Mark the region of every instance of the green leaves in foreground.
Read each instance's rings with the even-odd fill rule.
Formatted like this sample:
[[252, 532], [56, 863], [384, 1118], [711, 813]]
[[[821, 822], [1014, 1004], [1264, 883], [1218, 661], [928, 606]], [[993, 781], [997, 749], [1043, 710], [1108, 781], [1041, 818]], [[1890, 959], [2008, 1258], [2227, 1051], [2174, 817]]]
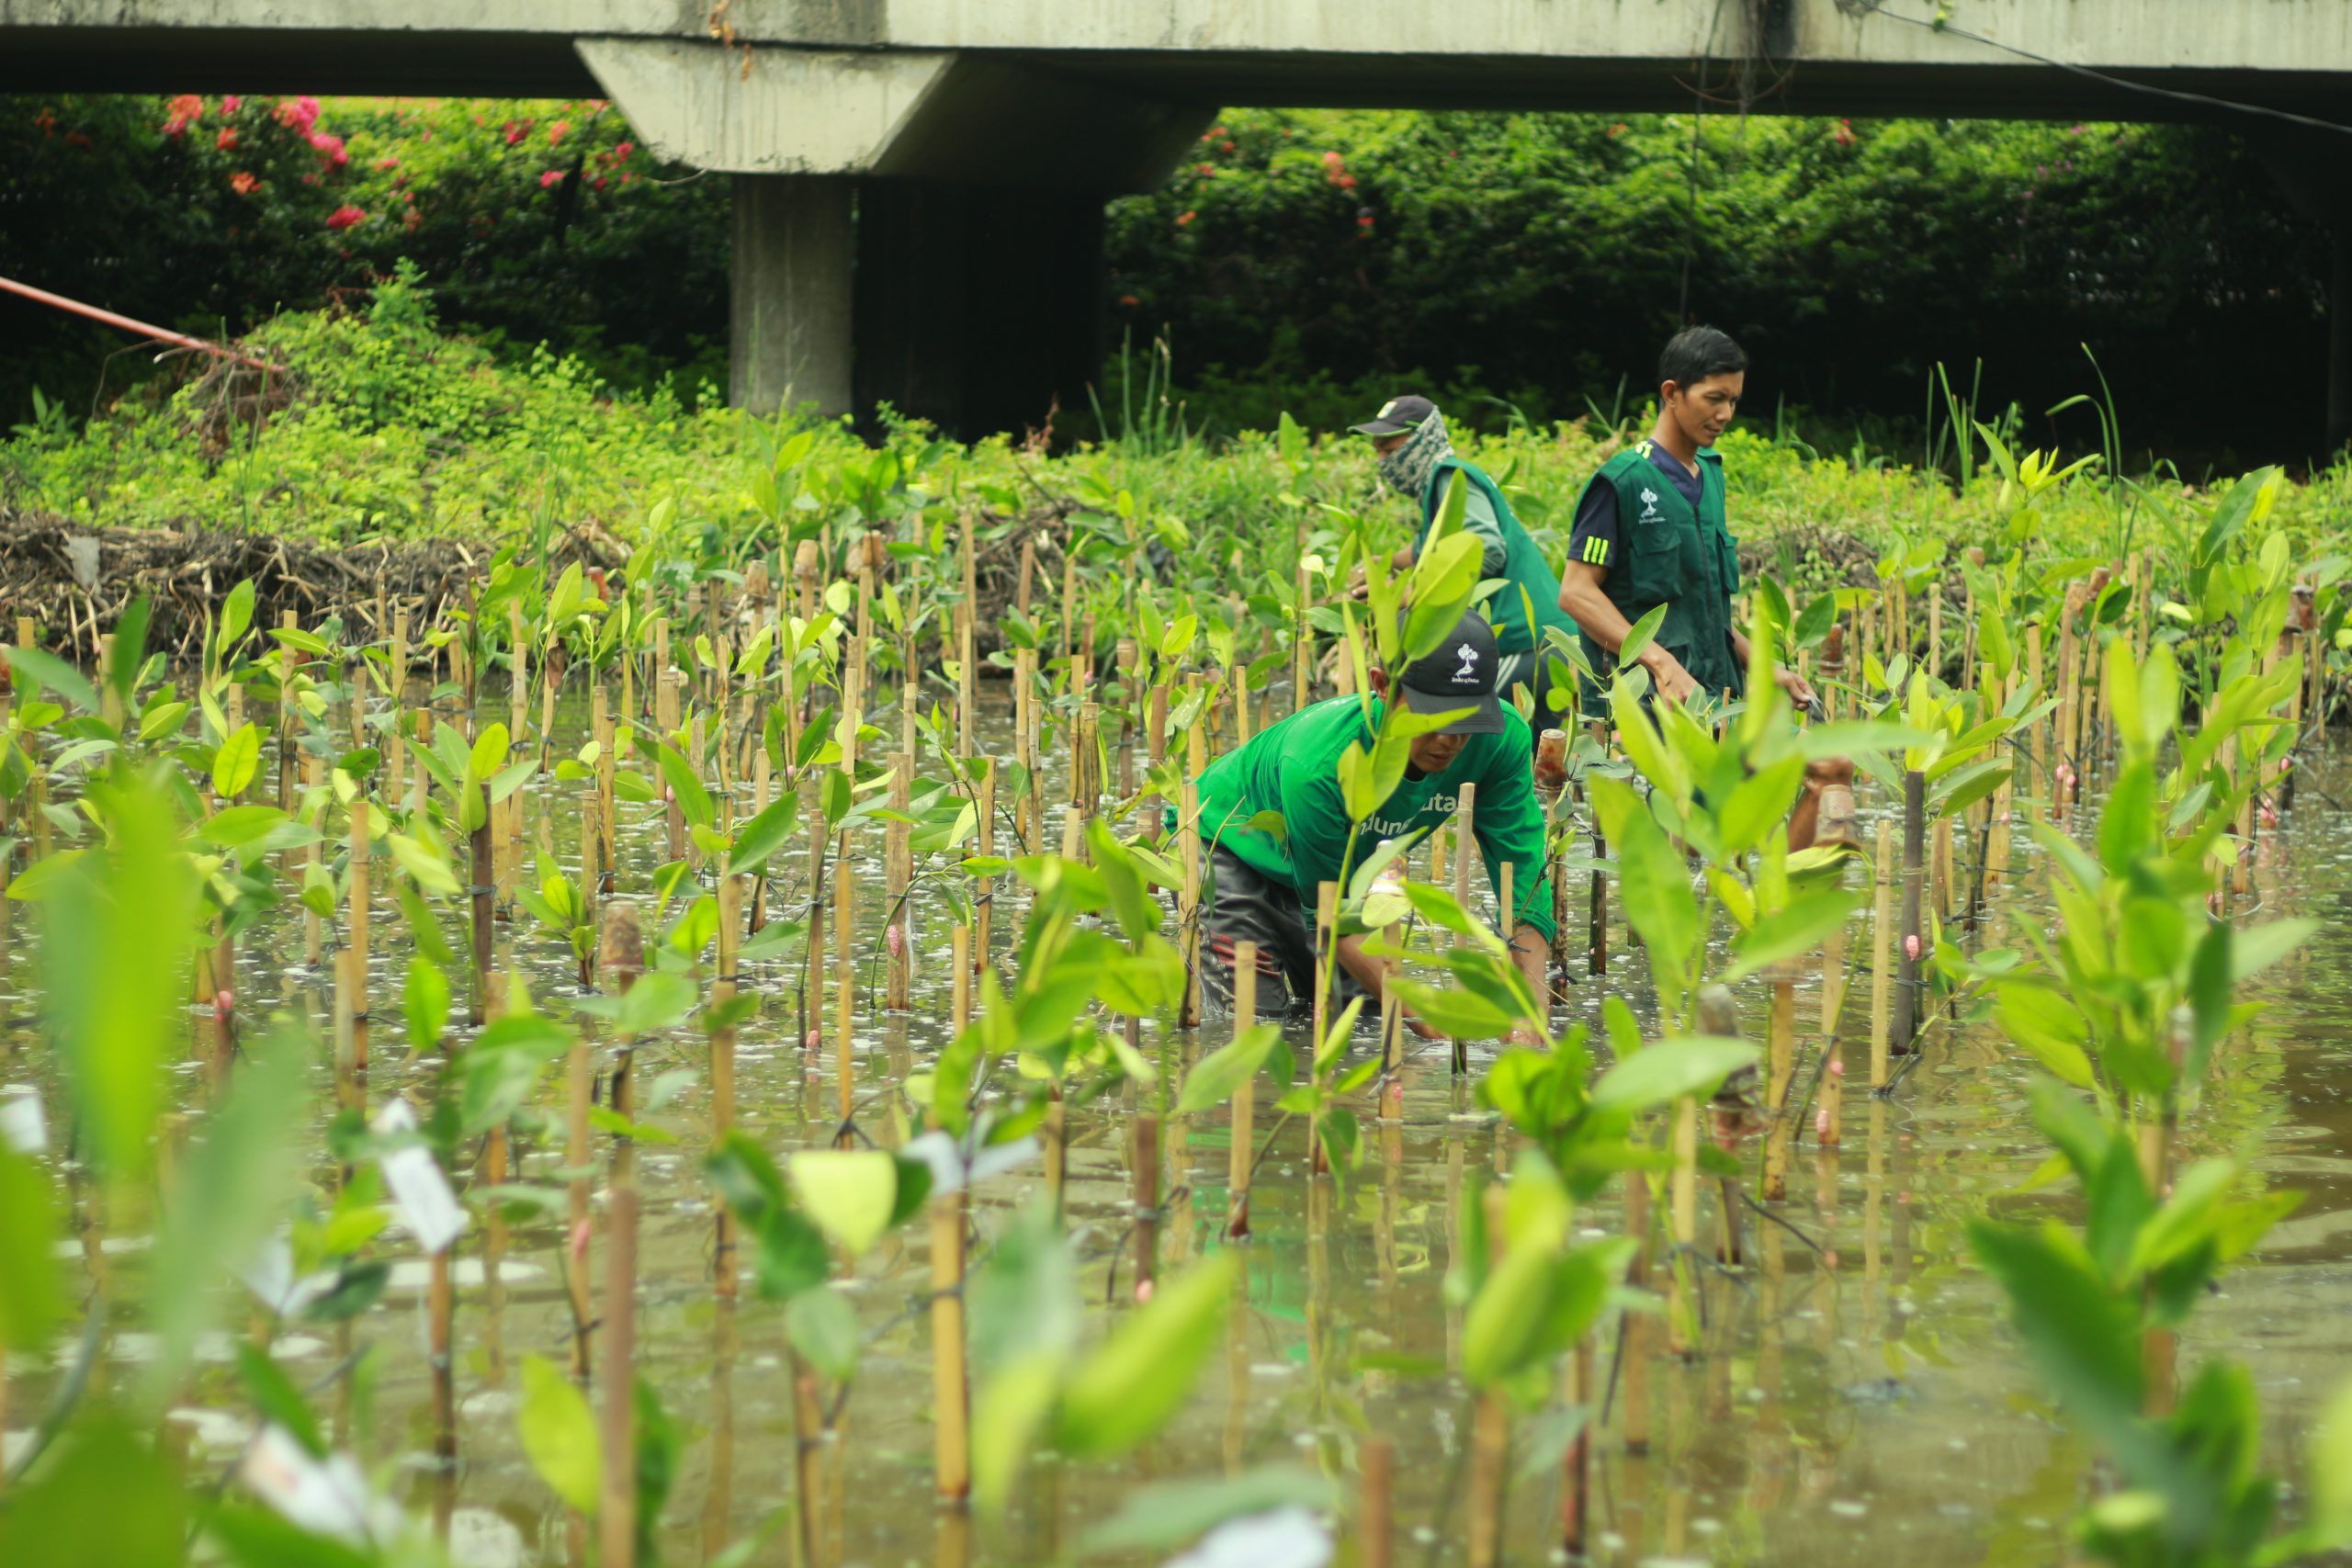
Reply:
[[1212, 1348], [1221, 1340], [1240, 1264], [1235, 1254], [1220, 1252], [1170, 1281], [1114, 1329], [1109, 1337], [1081, 1357], [1073, 1347], [1077, 1313], [1075, 1268], [1068, 1242], [1040, 1209], [1020, 1222], [974, 1282], [974, 1340], [985, 1374], [975, 1409], [973, 1440], [975, 1492], [984, 1509], [1001, 1511], [1022, 1465], [1042, 1434], [1064, 1455], [1098, 1460], [1126, 1452], [1157, 1432], [1184, 1404]]
[[522, 1364], [523, 1398], [517, 1415], [517, 1428], [525, 1450], [538, 1475], [565, 1504], [584, 1516], [594, 1517], [598, 1506], [603, 1469], [601, 1438], [594, 1413], [582, 1391], [543, 1357], [526, 1356]]

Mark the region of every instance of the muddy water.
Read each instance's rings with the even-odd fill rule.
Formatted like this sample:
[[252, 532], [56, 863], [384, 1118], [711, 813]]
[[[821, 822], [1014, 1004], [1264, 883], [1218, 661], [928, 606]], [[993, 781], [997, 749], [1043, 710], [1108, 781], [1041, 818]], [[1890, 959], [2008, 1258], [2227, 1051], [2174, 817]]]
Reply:
[[[2020, 1360], [1994, 1288], [1966, 1261], [1962, 1224], [1982, 1210], [2066, 1212], [2071, 1197], [2008, 1197], [2046, 1151], [2026, 1120], [2024, 1060], [1987, 1028], [1942, 1032], [1886, 1101], [1862, 1089], [1869, 998], [1859, 925], [1849, 999], [1842, 1149], [1801, 1143], [1776, 1224], [1744, 1215], [1745, 1261], [1706, 1279], [1707, 1341], [1693, 1359], [1650, 1365], [1649, 1452], [1628, 1453], [1622, 1382], [1595, 1450], [1593, 1555], [1611, 1563], [2036, 1564], [2059, 1562], [2087, 1464]], [[1272, 1461], [1320, 1467], [1351, 1494], [1358, 1445], [1374, 1433], [1395, 1444], [1398, 1562], [1461, 1561], [1468, 1396], [1451, 1374], [1400, 1371], [1409, 1359], [1458, 1366], [1460, 1316], [1441, 1299], [1464, 1182], [1508, 1157], [1497, 1128], [1435, 1052], [1408, 1072], [1399, 1118], [1367, 1124], [1367, 1163], [1342, 1188], [1307, 1179], [1303, 1132], [1289, 1128], [1259, 1172], [1244, 1289], [1228, 1336], [1179, 1419], [1124, 1464], [1033, 1467], [1009, 1519], [967, 1543], [975, 1561], [1035, 1563], [1067, 1553], [1141, 1481], [1223, 1474]], [[2237, 1151], [2307, 1200], [2194, 1320], [2180, 1361], [2223, 1350], [2249, 1364], [2268, 1414], [2270, 1463], [2294, 1465], [2313, 1407], [2352, 1365], [2352, 934], [2333, 916], [2352, 896], [2352, 821], [2309, 789], [2281, 832], [2263, 842], [2256, 894], [2266, 913], [2319, 916], [2317, 941], [2260, 983], [2271, 1010], [2224, 1047], [2184, 1155]], [[643, 1048], [639, 1081], [684, 1066], [696, 1083], [652, 1120], [680, 1142], [641, 1147], [640, 1363], [684, 1436], [680, 1471], [659, 1530], [665, 1562], [691, 1562], [767, 1529], [752, 1562], [793, 1562], [794, 1432], [779, 1313], [751, 1297], [722, 1303], [710, 1280], [711, 1194], [695, 1168], [708, 1128], [702, 1042], [684, 1034]], [[524, 1459], [514, 1427], [521, 1356], [568, 1354], [557, 1224], [476, 1225], [458, 1245], [457, 1337], [461, 1459], [453, 1472], [433, 1467], [421, 1261], [401, 1264], [383, 1302], [347, 1330], [298, 1330], [276, 1348], [300, 1382], [322, 1379], [352, 1348], [382, 1351], [372, 1421], [351, 1421], [350, 1439], [413, 1511], [444, 1521], [458, 1561], [482, 1565], [570, 1562], [563, 1517]], [[929, 1286], [922, 1226], [897, 1234], [859, 1266], [854, 1293], [870, 1338], [814, 1498], [820, 1562], [881, 1565], [956, 1561], [967, 1544], [931, 1507], [929, 1326], [910, 1306]], [[1125, 1236], [1133, 1113], [1156, 1103], [1203, 1043], [1146, 1032], [1163, 1079], [1074, 1110], [1068, 1205], [1091, 1302], [1131, 1298]], [[740, 1124], [775, 1152], [829, 1144], [836, 1125], [832, 1056], [803, 1054], [792, 964], [745, 966], [765, 1006], [739, 1043]], [[878, 1010], [879, 833], [869, 834], [864, 920], [871, 991], [855, 1034], [855, 1094], [867, 1133], [895, 1143], [890, 1087], [930, 1059], [945, 1036], [947, 930], [938, 910], [918, 910], [915, 1008], [897, 1016]], [[1167, 1123], [1162, 1274], [1220, 1246], [1228, 1143], [1224, 1113]], [[240, 954], [241, 1012], [289, 1008], [326, 1029], [327, 977], [303, 966], [299, 911], [257, 931]], [[198, 1470], [228, 1467], [251, 1427], [219, 1337], [175, 1417]], [[27, 914], [0, 953], [0, 1001], [13, 1019], [0, 1083], [36, 1087], [62, 1127], [58, 1092], [32, 1031]], [[1561, 1497], [1554, 1466], [1515, 1475], [1508, 1504], [1510, 1560], [1548, 1561]], [[551, 1009], [576, 989], [569, 952], [522, 922], [502, 930], [502, 950]], [[980, 1249], [1045, 1188], [1035, 1166], [983, 1182], [973, 1203]], [[408, 953], [379, 875], [370, 993], [389, 1021]], [[406, 1062], [380, 1022], [368, 1100], [432, 1093], [439, 1061]], [[1587, 980], [1563, 1015], [1597, 1024], [1601, 996], [1647, 991], [1641, 957], [1618, 940], [1606, 980]], [[625, 868], [639, 891], [663, 852], [652, 808], [622, 807]], [[531, 794], [570, 862], [577, 852], [581, 786], [547, 782]], [[56, 1375], [17, 1365], [8, 1404], [13, 1449]], [[2044, 907], [2023, 858], [1998, 919], [2040, 923]], [[1803, 1085], [1819, 1042], [1816, 974], [1799, 995]], [[523, 1145], [514, 1180], [554, 1183], [560, 1148]], [[131, 1228], [104, 1239], [107, 1267], [135, 1274], [143, 1239]], [[2324, 762], [2318, 779], [2341, 799], [2352, 780]], [[1760, 1032], [1763, 998], [1742, 996], [1750, 1032]], [[112, 1356], [135, 1361], [143, 1343], [125, 1333]], [[1614, 1197], [1589, 1223], [1616, 1227]], [[320, 1125], [333, 1097], [322, 1068]]]

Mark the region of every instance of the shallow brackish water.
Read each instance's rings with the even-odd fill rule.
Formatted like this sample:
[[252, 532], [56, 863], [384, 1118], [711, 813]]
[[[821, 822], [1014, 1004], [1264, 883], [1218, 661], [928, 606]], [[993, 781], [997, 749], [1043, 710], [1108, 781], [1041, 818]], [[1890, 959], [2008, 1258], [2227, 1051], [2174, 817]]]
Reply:
[[[1867, 976], [1849, 993], [1843, 1148], [1817, 1149], [1807, 1115], [1780, 1225], [1746, 1214], [1747, 1264], [1707, 1278], [1708, 1339], [1694, 1359], [1653, 1366], [1651, 1452], [1624, 1451], [1621, 1398], [1595, 1449], [1594, 1556], [1601, 1561], [1936, 1565], [2059, 1562], [2089, 1465], [2019, 1358], [1997, 1290], [1965, 1259], [1962, 1222], [1984, 1209], [2065, 1211], [2072, 1196], [2007, 1197], [2047, 1153], [2025, 1114], [2028, 1062], [1988, 1027], [1939, 1032], [1888, 1101], [1866, 1090]], [[1373, 1432], [1394, 1442], [1398, 1562], [1461, 1560], [1469, 1399], [1459, 1381], [1359, 1365], [1417, 1357], [1458, 1366], [1461, 1318], [1441, 1300], [1464, 1176], [1505, 1163], [1503, 1139], [1437, 1049], [1408, 1070], [1399, 1120], [1366, 1122], [1367, 1162], [1342, 1188], [1307, 1179], [1304, 1129], [1294, 1123], [1258, 1173], [1242, 1304], [1182, 1416], [1127, 1463], [1034, 1467], [1005, 1525], [977, 1530], [978, 1561], [1031, 1563], [1067, 1552], [1141, 1480], [1219, 1475], [1273, 1460], [1322, 1467], [1351, 1495], [1356, 1445]], [[2255, 875], [2260, 917], [2316, 915], [2320, 935], [2251, 992], [2273, 1007], [2222, 1049], [2182, 1156], [2236, 1151], [2307, 1199], [2193, 1319], [2179, 1364], [2222, 1350], [2248, 1364], [2267, 1409], [2268, 1462], [2293, 1474], [2311, 1413], [2352, 1363], [2352, 928], [2327, 917], [2352, 900], [2352, 819], [2308, 787], [2281, 830], [2263, 840]], [[384, 1351], [373, 1425], [348, 1437], [413, 1510], [445, 1519], [457, 1561], [483, 1565], [570, 1561], [562, 1513], [523, 1457], [514, 1423], [521, 1355], [568, 1355], [560, 1224], [476, 1225], [458, 1246], [458, 1467], [433, 1468], [422, 1262], [399, 1267], [383, 1302], [346, 1330], [297, 1330], [276, 1351], [306, 1385], [371, 1341]], [[701, 1078], [652, 1120], [681, 1140], [638, 1153], [644, 1207], [639, 1359], [685, 1438], [661, 1536], [664, 1561], [689, 1563], [772, 1522], [754, 1562], [792, 1562], [793, 1422], [780, 1312], [751, 1297], [723, 1304], [710, 1280], [712, 1193], [698, 1173], [709, 1097]], [[870, 1339], [839, 1438], [824, 1451], [819, 1561], [878, 1565], [952, 1560], [959, 1545], [932, 1509], [930, 1328], [909, 1306], [929, 1288], [924, 1229], [898, 1231], [858, 1268], [855, 1298]], [[820, 1062], [801, 1051], [791, 960], [745, 966], [766, 1005], [739, 1036], [739, 1124], [775, 1152], [829, 1144], [836, 1124], [831, 1040]], [[1068, 1207], [1095, 1303], [1124, 1282], [1131, 1115], [1163, 1090], [1135, 1088], [1072, 1111]], [[871, 1135], [896, 1142], [887, 1093], [944, 1040], [948, 929], [937, 908], [917, 910], [915, 1008], [898, 1016], [861, 1006], [855, 1089]], [[1166, 1123], [1162, 1277], [1220, 1243], [1228, 1145], [1224, 1113]], [[240, 1014], [293, 1009], [328, 1033], [326, 976], [303, 965], [300, 909], [291, 902], [240, 952]], [[370, 987], [379, 1021], [368, 1100], [431, 1092], [439, 1062], [402, 1063], [389, 1028], [408, 946], [379, 871]], [[19, 908], [0, 950], [0, 1009], [10, 1017], [0, 1088], [41, 1093], [53, 1128], [64, 1119], [32, 1021], [30, 916]], [[198, 1472], [230, 1467], [251, 1427], [221, 1335], [175, 1415]], [[1509, 1503], [1509, 1559], [1544, 1562], [1556, 1538], [1556, 1471], [1515, 1476]], [[577, 986], [569, 953], [520, 916], [500, 937], [545, 1008], [560, 1009]], [[976, 1190], [974, 1258], [1045, 1185], [1035, 1162]], [[1595, 1024], [1605, 990], [1645, 994], [1646, 964], [1618, 931], [1606, 981], [1586, 978], [1564, 1015]], [[654, 807], [623, 806], [624, 892], [640, 891], [662, 848]], [[575, 867], [581, 785], [547, 781], [531, 794]], [[17, 1366], [8, 1401], [13, 1450], [56, 1377]], [[2003, 890], [1995, 922], [2045, 918], [2022, 833], [2018, 881]], [[643, 1047], [638, 1081], [704, 1062], [699, 1034]], [[1800, 987], [1801, 1087], [1819, 1044], [1817, 972]], [[872, 861], [861, 951], [879, 953], [879, 831], [859, 845]], [[518, 1146], [515, 1180], [552, 1182], [560, 1146]], [[1200, 1043], [1145, 1032], [1170, 1087]], [[783, 855], [773, 915], [804, 897], [805, 856]], [[106, 1267], [137, 1270], [143, 1237], [105, 1237]], [[101, 1379], [141, 1357], [140, 1336], [121, 1334]], [[201, 1039], [193, 1012], [186, 1095], [199, 1097]], [[2341, 799], [2352, 776], [2323, 759], [2313, 776]], [[1761, 1035], [1762, 986], [1742, 991], [1747, 1032]], [[999, 958], [1018, 927], [1016, 893], [997, 920]], [[987, 739], [1001, 749], [1008, 728], [992, 693]], [[1588, 1221], [1612, 1227], [1622, 1216], [1613, 1194]], [[1868, 962], [1859, 921], [1849, 964]], [[321, 1066], [320, 1126], [334, 1096]]]

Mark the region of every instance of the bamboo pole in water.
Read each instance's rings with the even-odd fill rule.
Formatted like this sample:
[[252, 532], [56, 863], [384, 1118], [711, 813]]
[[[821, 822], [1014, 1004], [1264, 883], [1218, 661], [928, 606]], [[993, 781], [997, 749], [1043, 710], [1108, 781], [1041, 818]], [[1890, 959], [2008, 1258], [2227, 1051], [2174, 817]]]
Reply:
[[[1460, 785], [1454, 815], [1455, 840], [1453, 897], [1466, 913], [1471, 904], [1470, 870], [1473, 861], [1476, 784], [1466, 782]], [[1457, 1036], [1452, 1043], [1452, 1067], [1456, 1076], [1468, 1071], [1467, 1040]], [[1456, 936], [1456, 946], [1467, 946], [1470, 940], [1465, 936]]]
[[[975, 970], [988, 965], [992, 931], [995, 877], [984, 874], [977, 878], [974, 897], [976, 928], [968, 964], [958, 967]], [[996, 825], [995, 803], [997, 771], [992, 759], [978, 783], [978, 854], [984, 859], [996, 856], [995, 832]]]
[[[363, 1021], [368, 1016], [368, 976], [370, 897], [369, 857], [371, 827], [368, 803], [364, 795], [356, 796], [349, 807], [349, 865], [346, 939], [352, 956], [352, 1010], [355, 1020]], [[365, 1068], [364, 1059], [357, 1065]]]
[[[1509, 1433], [1509, 1412], [1498, 1391], [1486, 1389], [1475, 1394], [1470, 1448], [1467, 1560], [1472, 1568], [1495, 1568], [1500, 1561], [1504, 1467]], [[1483, 1192], [1489, 1273], [1501, 1266], [1505, 1256], [1506, 1192], [1500, 1185], [1490, 1184]]]
[[[1602, 870], [1597, 866], [1591, 874], [1588, 958], [1589, 972], [1594, 976], [1605, 976], [1607, 965], [1607, 935], [1608, 886]], [[1605, 755], [1609, 739], [1609, 726], [1594, 720], [1589, 727], [1589, 733]], [[1592, 830], [1592, 852], [1596, 861], [1604, 860], [1607, 854], [1606, 841], [1596, 818]]]
[[[1250, 1189], [1253, 1157], [1255, 1081], [1254, 1072], [1236, 1089], [1231, 1103], [1228, 1209], [1225, 1235], [1229, 1241], [1250, 1236]], [[1233, 1023], [1237, 1041], [1255, 1025], [1259, 950], [1255, 941], [1236, 941], [1233, 962]]]
[[[1200, 805], [1197, 784], [1205, 768], [1204, 720], [1197, 715], [1187, 734], [1187, 767], [1181, 791], [1177, 829], [1182, 853], [1182, 884], [1179, 902], [1180, 942], [1185, 967], [1185, 985], [1180, 1010], [1179, 1027], [1193, 1028], [1200, 1024], [1203, 852], [1199, 830]], [[1188, 692], [1195, 694], [1201, 686], [1199, 675], [1187, 676]]]
[[[738, 993], [737, 953], [741, 932], [741, 877], [730, 870], [720, 877], [718, 889], [717, 968], [711, 987], [710, 1005], [714, 1012], [723, 1012]], [[724, 1023], [711, 1031], [710, 1065], [712, 1097], [711, 1129], [714, 1147], [733, 1129], [736, 1113], [736, 1032], [733, 1023]], [[714, 1271], [718, 1295], [729, 1299], [737, 1294], [737, 1268], [730, 1216], [726, 1203], [714, 1204]]]
[[1912, 1050], [1924, 1021], [1922, 966], [1927, 939], [1923, 932], [1923, 892], [1925, 837], [1925, 779], [1922, 772], [1914, 768], [1905, 774], [1905, 814], [1903, 867], [1903, 949], [1897, 970], [1901, 993], [1897, 999], [1901, 1043], [1905, 1051]]
[[1826, 1058], [1818, 1092], [1821, 1101], [1815, 1126], [1817, 1142], [1825, 1147], [1834, 1147], [1841, 1142], [1844, 1065], [1840, 1024], [1848, 984], [1845, 969], [1849, 929], [1842, 920], [1829, 934], [1824, 942], [1818, 1031]]
[[929, 1202], [932, 1293], [930, 1310], [933, 1356], [935, 1493], [941, 1503], [961, 1507], [970, 1490], [966, 1332], [962, 1297], [965, 1277], [966, 1190], [933, 1196]]
[[1794, 1081], [1794, 977], [1792, 965], [1785, 963], [1773, 966], [1770, 978], [1771, 995], [1767, 1028], [1768, 1093], [1771, 1111], [1765, 1143], [1762, 1195], [1767, 1201], [1785, 1201], [1793, 1107], [1789, 1102]]
[[1892, 825], [1883, 819], [1877, 826], [1873, 862], [1874, 901], [1872, 929], [1871, 1053], [1870, 1080], [1872, 1090], [1883, 1089], [1888, 1082], [1890, 1048], [1889, 1029], [1892, 971], [1891, 908], [1894, 874]]
[[1393, 1568], [1393, 1518], [1392, 1501], [1394, 1454], [1393, 1443], [1385, 1438], [1368, 1438], [1359, 1446], [1360, 1472], [1357, 1536], [1357, 1562], [1360, 1568]]
[[[306, 964], [315, 970], [322, 963], [323, 922], [316, 910], [306, 907], [304, 919]], [[302, 760], [302, 783], [305, 793], [323, 787], [325, 781], [323, 759], [306, 755]], [[322, 843], [315, 837], [306, 852], [308, 867], [316, 868], [322, 864]]]
[[[599, 1568], [634, 1568], [636, 1541], [636, 1467], [634, 1403], [635, 1298], [639, 1205], [632, 1142], [624, 1133], [615, 1138], [608, 1190], [607, 1285], [603, 1314], [605, 1381], [601, 1423], [603, 1470], [599, 1517], [600, 1539]], [[637, 908], [628, 900], [616, 900], [606, 907], [600, 942], [600, 971], [605, 986], [616, 995], [626, 995], [644, 968], [643, 938]], [[622, 1040], [610, 1088], [612, 1109], [625, 1123], [633, 1119], [632, 1061], [634, 1042]]]
[[[1313, 1010], [1314, 1039], [1308, 1058], [1310, 1077], [1319, 1081], [1321, 1075], [1317, 1066], [1334, 1021], [1336, 993], [1340, 973], [1333, 963], [1333, 935], [1338, 920], [1339, 886], [1334, 881], [1318, 882], [1317, 892], [1313, 976], [1315, 987]], [[1310, 1120], [1308, 1133], [1310, 1174], [1319, 1176], [1329, 1171], [1328, 1154], [1320, 1136], [1319, 1123]]]
[[[893, 820], [887, 826], [885, 859], [887, 966], [885, 1007], [895, 1012], [910, 1010], [911, 970], [908, 912], [911, 874], [910, 823]], [[910, 810], [911, 754], [904, 750], [890, 754], [887, 761], [891, 773], [888, 794], [890, 809], [902, 815]]]
[[1136, 1299], [1140, 1303], [1149, 1299], [1155, 1288], [1159, 1248], [1160, 1191], [1160, 1130], [1158, 1116], [1146, 1112], [1136, 1120], [1134, 1140], [1133, 1204], [1136, 1244]]

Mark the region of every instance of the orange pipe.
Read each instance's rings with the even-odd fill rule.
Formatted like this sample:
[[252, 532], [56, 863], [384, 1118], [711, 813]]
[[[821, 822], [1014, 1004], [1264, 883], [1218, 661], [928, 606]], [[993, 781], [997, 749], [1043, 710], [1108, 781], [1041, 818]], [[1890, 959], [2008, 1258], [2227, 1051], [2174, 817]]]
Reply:
[[262, 361], [230, 347], [155, 326], [22, 283], [0, 276], [0, 289], [151, 339], [232, 359], [252, 367], [268, 372], [283, 373], [283, 367]]

